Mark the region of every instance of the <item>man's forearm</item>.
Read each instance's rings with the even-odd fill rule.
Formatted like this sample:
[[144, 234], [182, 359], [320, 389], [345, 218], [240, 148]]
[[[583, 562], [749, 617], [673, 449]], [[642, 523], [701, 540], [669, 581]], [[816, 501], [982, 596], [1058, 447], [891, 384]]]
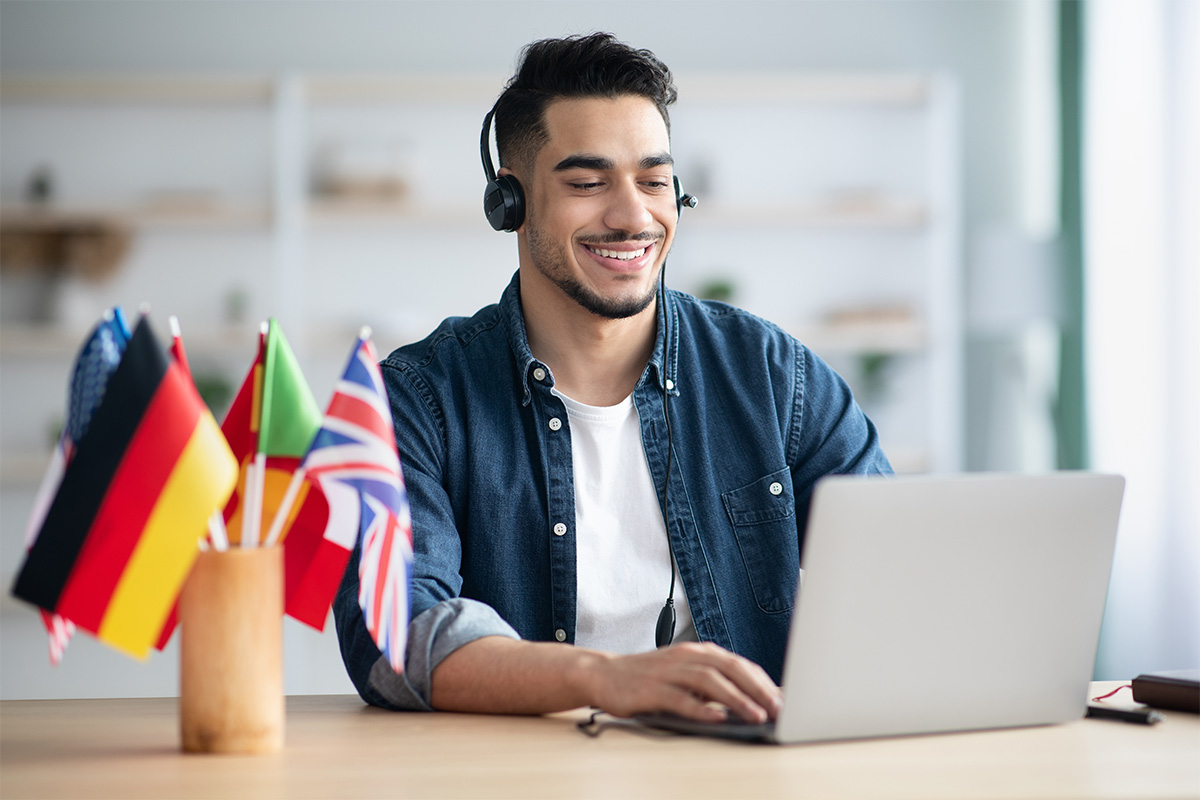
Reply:
[[539, 714], [565, 710], [591, 704], [591, 694], [587, 685], [588, 675], [606, 655], [595, 651], [560, 644], [524, 641], [489, 635], [470, 642], [446, 657], [434, 671], [431, 688], [432, 705], [440, 710], [492, 713]]
[[531, 642], [489, 635], [462, 646], [446, 657], [433, 672], [431, 688], [432, 706], [437, 709], [489, 713], [539, 714], [592, 705], [619, 716], [648, 711], [670, 711], [690, 718], [716, 720], [725, 717], [724, 706], [750, 721], [764, 721], [775, 716], [782, 702], [779, 690], [758, 665], [712, 644], [685, 643], [641, 654], [619, 656], [562, 644]]

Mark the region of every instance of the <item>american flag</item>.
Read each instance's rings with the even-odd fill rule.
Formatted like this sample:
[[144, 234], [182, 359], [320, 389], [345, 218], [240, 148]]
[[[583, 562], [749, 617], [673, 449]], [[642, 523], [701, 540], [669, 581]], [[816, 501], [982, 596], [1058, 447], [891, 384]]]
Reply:
[[[303, 461], [309, 477], [321, 484], [335, 480], [355, 487], [361, 503], [359, 537], [362, 547], [359, 569], [360, 584], [359, 601], [369, 633], [396, 673], [403, 672], [409, 602], [408, 591], [412, 560], [412, 537], [410, 512], [395, 441], [393, 423], [375, 351], [365, 328], [356, 342], [342, 378], [338, 382], [321, 427]], [[326, 495], [333, 503], [333, 492]]]
[[[110, 378], [119, 364], [131, 335], [120, 306], [107, 310], [86, 341], [76, 359], [70, 380], [64, 429], [54, 450], [51, 462], [36, 495], [32, 512], [26, 528], [26, 548], [32, 547], [59, 486], [66, 468], [72, 459], [76, 446], [89, 426], [93, 413], [103, 399]], [[58, 665], [75, 631], [74, 623], [50, 611], [41, 609], [40, 614], [48, 635], [49, 656], [52, 664]]]

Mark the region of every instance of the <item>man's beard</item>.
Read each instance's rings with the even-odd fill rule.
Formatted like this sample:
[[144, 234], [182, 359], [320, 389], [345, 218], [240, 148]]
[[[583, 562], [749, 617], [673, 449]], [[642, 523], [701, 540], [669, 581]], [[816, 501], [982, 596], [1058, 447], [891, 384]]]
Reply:
[[[584, 309], [598, 316], [609, 319], [625, 319], [636, 315], [646, 309], [655, 299], [657, 292], [657, 284], [653, 285], [644, 295], [633, 297], [612, 299], [599, 295], [586, 286], [572, 274], [568, 265], [568, 254], [550, 239], [543, 236], [539, 228], [530, 220], [526, 223], [531, 261], [537, 270]], [[636, 240], [640, 237], [618, 233], [611, 237], [613, 242]], [[658, 237], [648, 236], [647, 241], [656, 241]], [[598, 240], [597, 244], [607, 243]]]

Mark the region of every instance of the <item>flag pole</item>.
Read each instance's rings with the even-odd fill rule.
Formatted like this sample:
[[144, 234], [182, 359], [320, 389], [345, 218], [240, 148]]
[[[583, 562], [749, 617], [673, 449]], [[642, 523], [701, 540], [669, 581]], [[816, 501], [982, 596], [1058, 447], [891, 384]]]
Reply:
[[215, 510], [209, 519], [208, 526], [209, 537], [214, 547], [218, 551], [225, 551], [229, 549], [229, 543], [227, 531], [224, 522], [223, 513], [219, 510]]
[[[240, 543], [242, 547], [258, 547], [261, 533], [261, 517], [263, 508], [266, 454], [260, 451], [261, 441], [255, 445], [256, 453], [254, 459], [246, 465], [245, 499], [243, 508], [242, 529]], [[263, 342], [269, 334], [270, 321], [263, 321], [260, 325], [260, 333]], [[263, 411], [261, 403], [258, 408], [259, 419], [252, 422], [261, 437], [261, 416]], [[266, 379], [266, 360], [264, 356], [263, 369], [263, 383]]]
[[[173, 358], [187, 377], [192, 381], [192, 376], [182, 338], [180, 322], [176, 315], [171, 315], [168, 319], [172, 340], [170, 351]], [[214, 510], [208, 521], [208, 541], [211, 541], [213, 548], [219, 551], [224, 551], [228, 549], [228, 537], [225, 529], [223, 516], [220, 510]]]
[[264, 542], [264, 546], [270, 547], [279, 543], [283, 526], [292, 509], [307, 472], [305, 466], [299, 465], [293, 473], [283, 499], [273, 518], [270, 529]]

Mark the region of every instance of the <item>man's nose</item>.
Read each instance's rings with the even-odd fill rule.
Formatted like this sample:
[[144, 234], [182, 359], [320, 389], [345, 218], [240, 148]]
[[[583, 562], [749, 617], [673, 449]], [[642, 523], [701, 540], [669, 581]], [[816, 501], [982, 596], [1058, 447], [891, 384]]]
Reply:
[[650, 211], [649, 204], [651, 198], [644, 193], [634, 180], [617, 184], [608, 195], [608, 204], [604, 220], [606, 227], [615, 230], [622, 230], [636, 234], [650, 227], [653, 222], [653, 216]]

